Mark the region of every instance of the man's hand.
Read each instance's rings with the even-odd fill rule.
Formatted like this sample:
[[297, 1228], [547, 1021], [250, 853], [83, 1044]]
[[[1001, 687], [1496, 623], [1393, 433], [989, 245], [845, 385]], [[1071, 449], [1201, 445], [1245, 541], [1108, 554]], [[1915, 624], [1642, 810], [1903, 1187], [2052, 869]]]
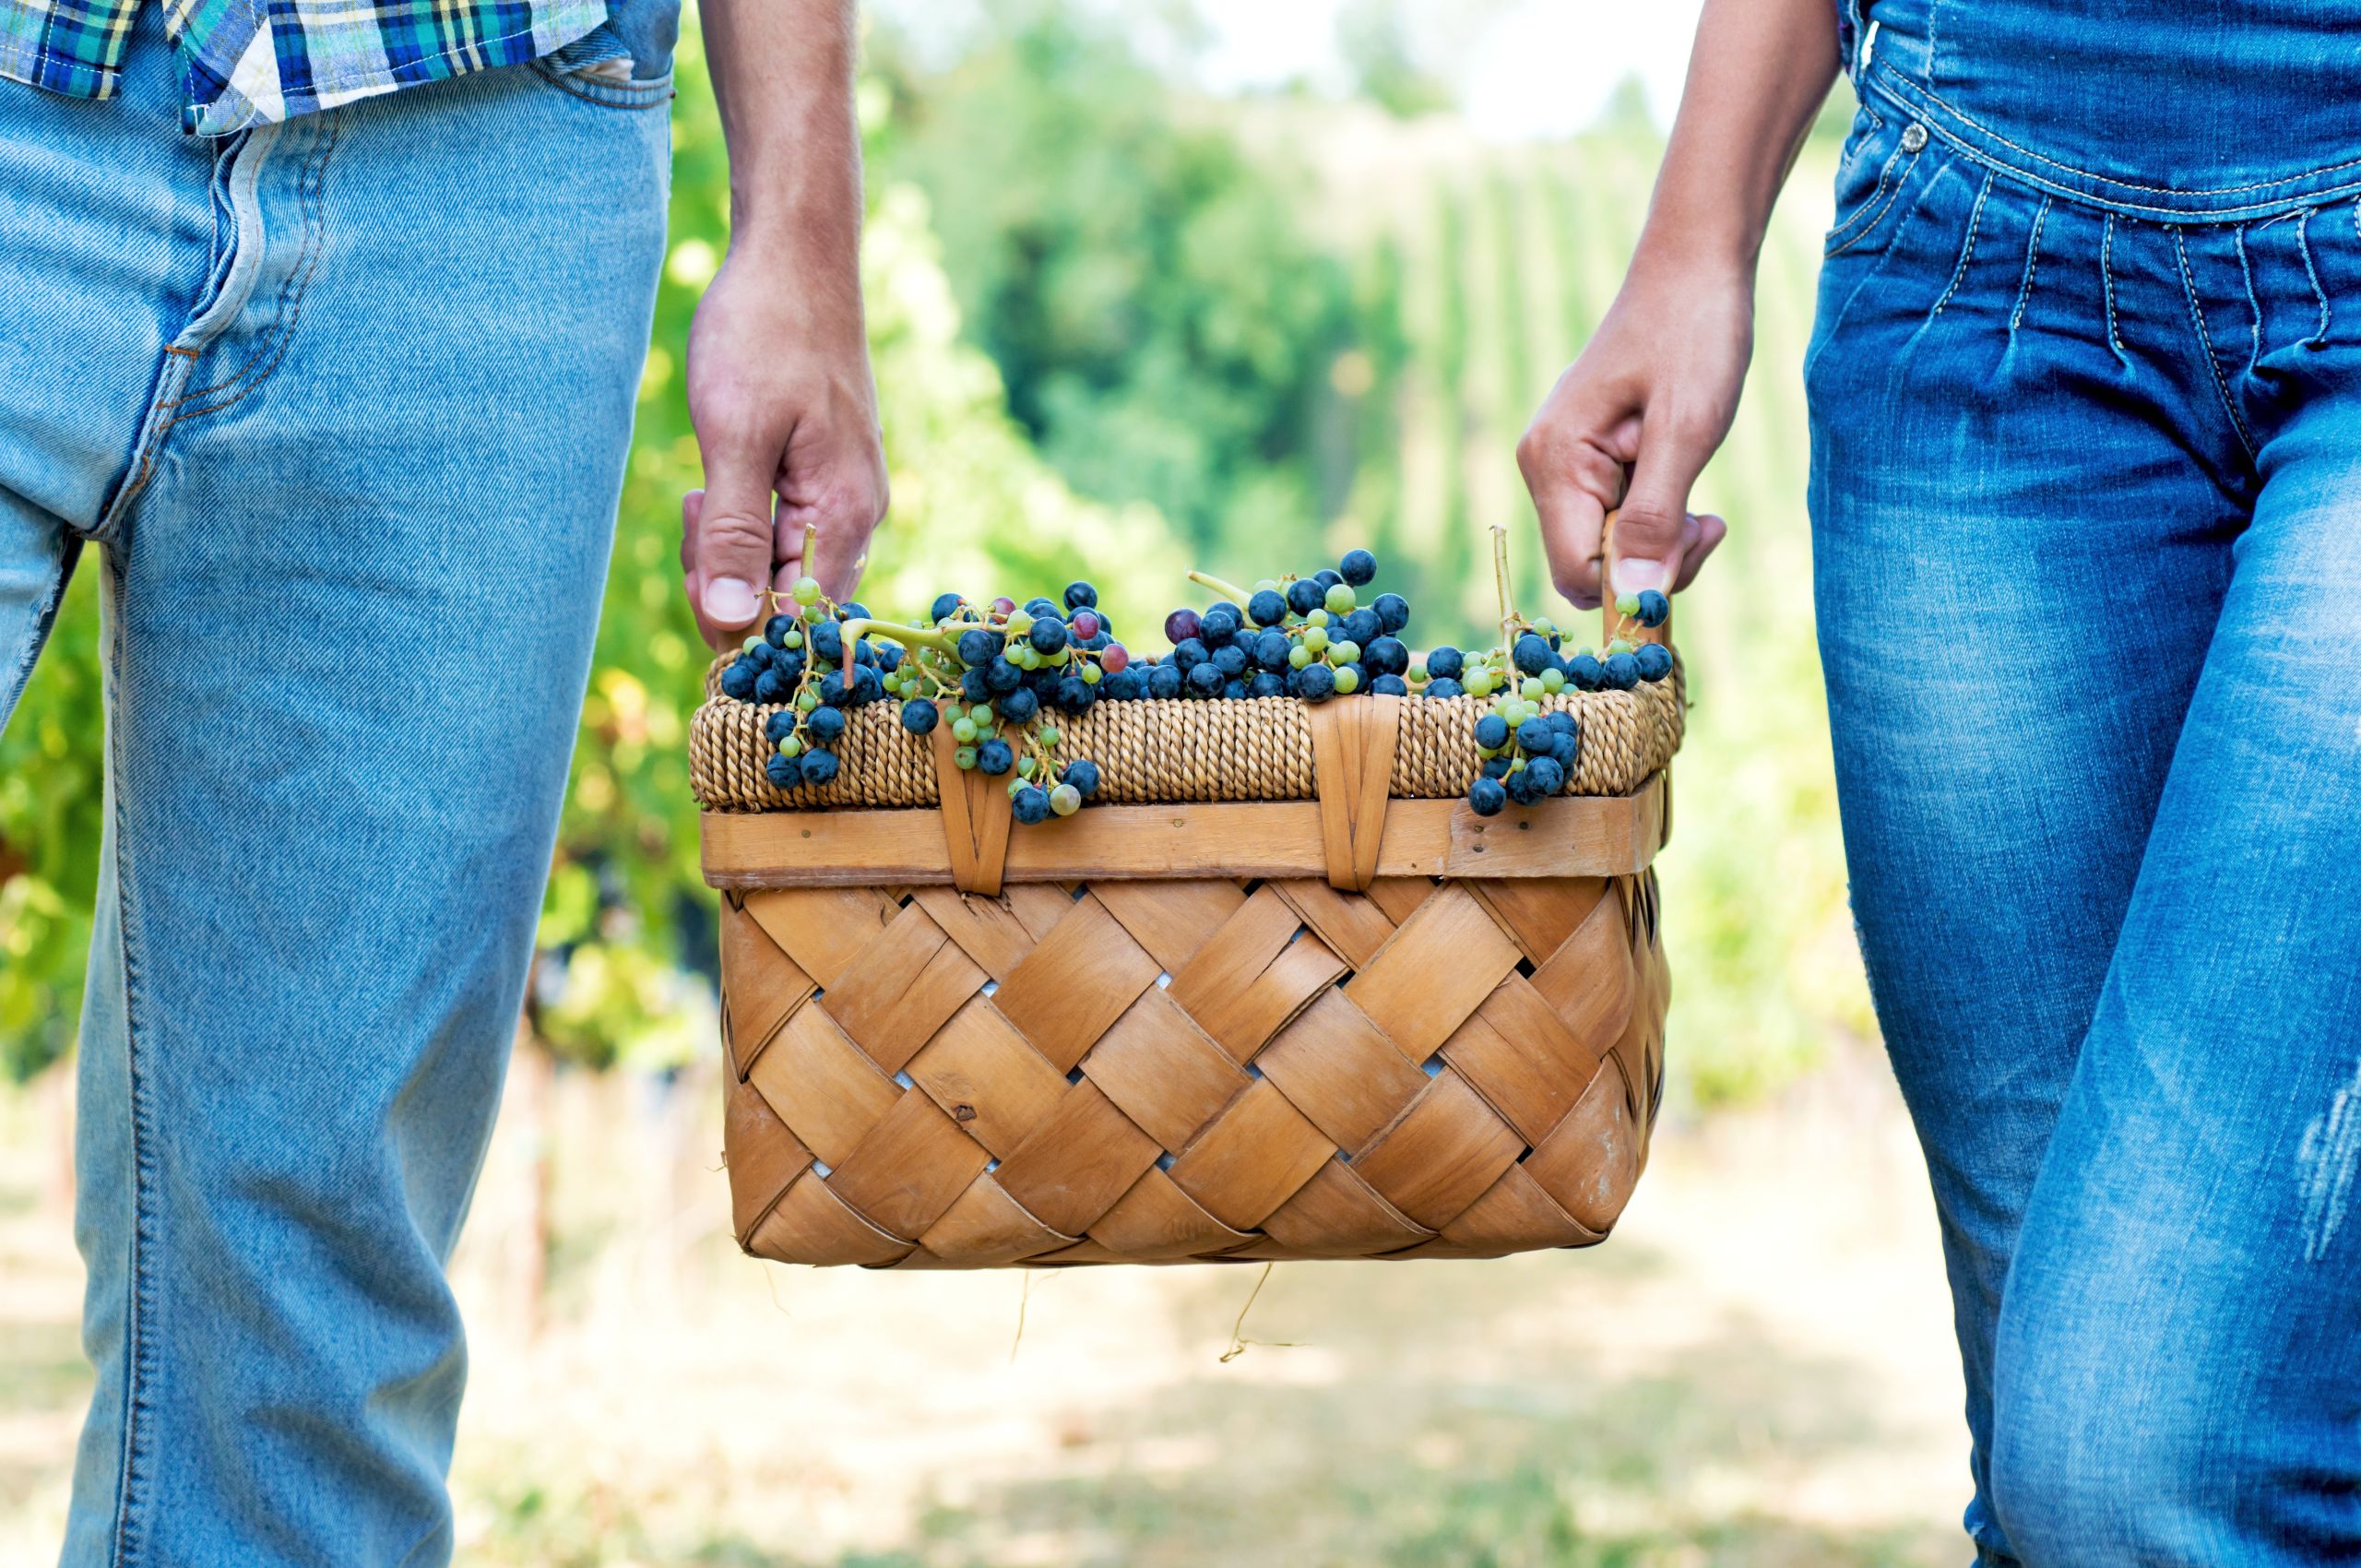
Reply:
[[852, 597], [858, 562], [887, 506], [887, 482], [859, 298], [829, 300], [801, 285], [792, 268], [735, 248], [697, 308], [688, 344], [687, 397], [706, 469], [706, 488], [684, 496], [682, 564], [691, 602], [708, 642], [720, 648], [737, 641], [761, 614], [760, 588], [789, 587], [804, 570], [805, 527], [817, 528], [816, 561], [808, 564], [832, 600]]
[[[708, 643], [725, 648], [762, 616], [762, 590], [810, 572], [834, 600], [851, 597], [870, 534], [884, 514], [888, 493], [860, 293], [860, 150], [853, 106], [854, 0], [706, 0], [701, 9], [708, 62], [730, 159], [730, 253], [696, 311], [687, 350], [686, 393], [706, 472], [706, 489], [684, 496], [682, 563], [689, 599]], [[803, 560], [806, 525], [817, 529], [816, 561]]]
[[1688, 512], [1687, 499], [1697, 475], [1731, 427], [1751, 346], [1751, 288], [1744, 278], [1663, 274], [1636, 267], [1579, 359], [1560, 376], [1517, 446], [1518, 462], [1536, 505], [1554, 584], [1577, 607], [1595, 610], [1601, 602], [1600, 562], [1603, 519], [1617, 506], [1615, 593], [1686, 588], [1726, 531], [1721, 517]]

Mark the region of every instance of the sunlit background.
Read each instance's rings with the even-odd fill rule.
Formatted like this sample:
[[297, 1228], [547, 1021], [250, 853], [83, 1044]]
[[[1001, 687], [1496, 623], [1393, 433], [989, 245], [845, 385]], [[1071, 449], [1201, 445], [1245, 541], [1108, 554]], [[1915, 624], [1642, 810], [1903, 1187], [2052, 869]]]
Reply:
[[[1282, 1265], [1223, 1361], [1252, 1272], [1208, 1268], [901, 1277], [789, 1271], [744, 1260], [730, 1242], [719, 1158], [712, 898], [700, 882], [682, 742], [703, 661], [676, 586], [677, 495], [697, 481], [679, 361], [690, 312], [727, 246], [726, 163], [693, 20], [682, 48], [671, 243], [564, 833], [496, 1144], [457, 1267], [476, 1365], [455, 1478], [464, 1562], [998, 1568], [1041, 1565], [1928, 1563], [1955, 1562], [1965, 1469], [1931, 1214], [1877, 1047], [1847, 915], [1809, 606], [1799, 365], [1843, 104], [1824, 113], [1763, 255], [1756, 365], [1735, 434], [1699, 491], [1733, 535], [1679, 616], [1695, 704], [1663, 876], [1674, 976], [1670, 1105], [1642, 1195], [1607, 1248], [1481, 1264]], [[860, 88], [872, 203], [865, 267], [895, 503], [861, 597], [885, 614], [917, 614], [941, 588], [1026, 595], [1088, 576], [1121, 626], [1145, 627], [1183, 599], [1191, 565], [1249, 580], [1371, 547], [1425, 641], [1469, 641], [1495, 613], [1483, 530], [1510, 526], [1526, 605], [1551, 602], [1512, 449], [1527, 415], [1607, 306], [1637, 231], [1695, 22], [1694, 0], [878, 0]], [[0, 1562], [45, 1562], [62, 1524], [70, 1440], [89, 1385], [74, 1331], [81, 1275], [69, 1241], [71, 1057], [99, 834], [101, 756], [94, 574], [83, 573], [0, 754]]]

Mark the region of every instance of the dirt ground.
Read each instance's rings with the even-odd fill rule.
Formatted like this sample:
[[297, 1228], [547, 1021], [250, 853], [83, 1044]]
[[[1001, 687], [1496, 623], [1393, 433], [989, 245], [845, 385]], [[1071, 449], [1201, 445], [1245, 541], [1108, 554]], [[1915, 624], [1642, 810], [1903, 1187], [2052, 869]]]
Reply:
[[[1932, 1215], [1914, 1146], [1880, 1062], [1851, 1050], [1768, 1106], [1661, 1131], [1652, 1170], [1613, 1241], [1599, 1250], [1473, 1264], [1281, 1265], [1245, 1318], [1245, 1353], [1221, 1360], [1260, 1269], [1200, 1267], [903, 1277], [757, 1265], [730, 1245], [711, 1084], [516, 1074], [457, 1276], [472, 1327], [473, 1378], [454, 1473], [462, 1563], [815, 1565], [851, 1568], [1314, 1568], [1329, 1565], [1917, 1565], [1964, 1562], [1964, 1438]], [[75, 1336], [79, 1272], [64, 1216], [56, 1088], [43, 1086], [0, 1099], [0, 1564], [49, 1562], [62, 1524], [72, 1437], [89, 1385]]]

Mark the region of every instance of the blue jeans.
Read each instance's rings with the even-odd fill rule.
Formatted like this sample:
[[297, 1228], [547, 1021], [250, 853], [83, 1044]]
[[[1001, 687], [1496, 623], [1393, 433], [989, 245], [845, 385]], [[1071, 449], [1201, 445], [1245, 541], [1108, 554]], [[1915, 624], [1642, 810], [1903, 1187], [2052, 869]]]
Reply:
[[[2201, 147], [2082, 146], [2125, 126], [2168, 137], [2144, 100], [2107, 121], [2104, 80], [2059, 83], [2071, 148], [2039, 141], [2048, 71], [2115, 61], [2118, 93], [2165, 92], [2124, 62], [2159, 41], [2151, 0], [2087, 25], [2018, 53], [2014, 99], [1976, 47], [2044, 6], [1938, 7], [1959, 36], [1930, 46], [1924, 6], [1879, 3], [1808, 362], [1818, 606], [1855, 906], [1880, 1023], [1929, 1162], [1966, 1375], [1975, 1493], [1965, 1522], [1986, 1562], [2038, 1564], [2294, 1564], [2361, 1560], [2361, 211], [2354, 181], [2361, 133], [2335, 145], [2227, 130], [2210, 166]], [[2258, 76], [2235, 117], [2269, 123], [2304, 61]], [[2186, 138], [2227, 121], [2177, 103]], [[2350, 56], [2322, 20], [2309, 35], [2319, 58]], [[2181, 49], [2223, 48], [2213, 33], [2183, 23]], [[2263, 149], [2315, 167], [2254, 167]]]
[[433, 1564], [452, 1550], [445, 1475], [464, 1371], [463, 1336], [444, 1272], [484, 1148], [518, 1011], [587, 671], [664, 238], [669, 82], [612, 82], [527, 66], [472, 76], [211, 142], [181, 136], [173, 61], [146, 7], [121, 97], [99, 103], [6, 88], [0, 184], [0, 718], [18, 696], [78, 554], [103, 586], [109, 819], [80, 1050], [77, 1239], [89, 1270], [84, 1339], [98, 1379], [77, 1461], [65, 1563]]

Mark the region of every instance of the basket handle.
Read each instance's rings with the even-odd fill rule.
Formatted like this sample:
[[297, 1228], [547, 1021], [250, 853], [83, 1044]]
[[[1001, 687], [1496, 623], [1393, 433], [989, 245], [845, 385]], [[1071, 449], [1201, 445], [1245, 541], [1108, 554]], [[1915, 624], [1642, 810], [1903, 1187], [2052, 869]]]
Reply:
[[1363, 893], [1375, 879], [1391, 792], [1391, 776], [1401, 717], [1402, 697], [1374, 695], [1326, 701], [1304, 708], [1312, 741], [1315, 781], [1327, 882], [1340, 890]]

